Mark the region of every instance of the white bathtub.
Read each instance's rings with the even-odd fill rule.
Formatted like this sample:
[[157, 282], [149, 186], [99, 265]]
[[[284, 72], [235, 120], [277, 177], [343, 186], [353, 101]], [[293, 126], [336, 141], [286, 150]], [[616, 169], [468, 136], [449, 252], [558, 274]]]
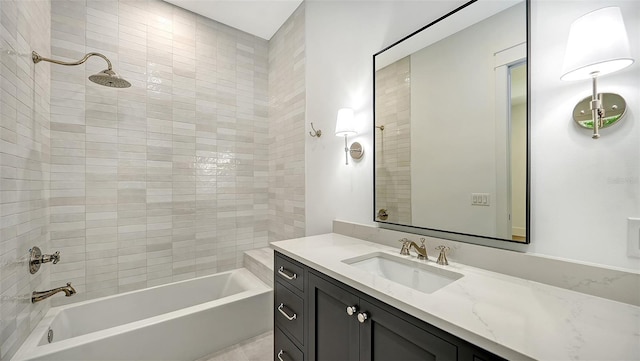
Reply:
[[[83, 360], [180, 360], [191, 361], [272, 329], [273, 325], [273, 291], [245, 268], [236, 270], [78, 303], [59, 307], [51, 308], [11, 360]], [[49, 344], [47, 336], [49, 329], [53, 329], [53, 340]]]

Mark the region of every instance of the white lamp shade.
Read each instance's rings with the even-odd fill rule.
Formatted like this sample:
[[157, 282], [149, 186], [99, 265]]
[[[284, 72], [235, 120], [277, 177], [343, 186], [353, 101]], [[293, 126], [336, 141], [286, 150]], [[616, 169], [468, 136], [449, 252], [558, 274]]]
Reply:
[[629, 43], [620, 8], [616, 7], [607, 7], [586, 14], [573, 22], [570, 29], [564, 61], [561, 80], [576, 80], [592, 78], [594, 75], [599, 76], [617, 71], [631, 65], [634, 61], [630, 56]]
[[335, 133], [336, 136], [353, 135], [357, 134], [357, 131], [355, 130], [354, 113], [353, 109], [349, 108], [343, 108], [339, 109], [337, 117]]

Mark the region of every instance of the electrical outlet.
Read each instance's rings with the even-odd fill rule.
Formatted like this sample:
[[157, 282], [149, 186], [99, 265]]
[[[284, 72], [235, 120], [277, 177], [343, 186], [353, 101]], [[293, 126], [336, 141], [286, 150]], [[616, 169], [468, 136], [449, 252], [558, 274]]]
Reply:
[[640, 218], [636, 218], [628, 217], [627, 251], [627, 255], [630, 257], [640, 258]]
[[489, 193], [472, 193], [471, 196], [471, 205], [476, 206], [490, 206], [490, 197]]

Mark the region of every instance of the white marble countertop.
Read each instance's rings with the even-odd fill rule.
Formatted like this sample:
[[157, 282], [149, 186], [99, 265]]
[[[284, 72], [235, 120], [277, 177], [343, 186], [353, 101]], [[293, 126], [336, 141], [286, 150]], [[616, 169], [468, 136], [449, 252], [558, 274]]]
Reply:
[[[635, 306], [459, 264], [449, 260], [449, 266], [440, 266], [435, 263], [436, 250], [430, 253], [430, 262], [418, 261], [415, 256], [399, 256], [400, 249], [332, 233], [276, 242], [271, 243], [276, 250], [304, 264], [469, 342], [510, 360], [640, 360], [640, 307]], [[432, 293], [427, 294], [387, 280], [349, 265], [341, 261], [375, 252], [387, 253], [400, 257], [409, 258], [431, 267], [441, 268], [460, 273], [463, 277]]]

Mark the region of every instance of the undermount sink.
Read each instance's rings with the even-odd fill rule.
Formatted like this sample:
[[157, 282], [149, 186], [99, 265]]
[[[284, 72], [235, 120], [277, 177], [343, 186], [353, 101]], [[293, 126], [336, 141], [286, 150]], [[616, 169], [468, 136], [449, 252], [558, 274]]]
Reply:
[[380, 252], [377, 252], [341, 261], [347, 264], [388, 280], [411, 288], [426, 293], [431, 293], [449, 284], [464, 276], [458, 273], [428, 265], [419, 263], [420, 261], [409, 259]]

